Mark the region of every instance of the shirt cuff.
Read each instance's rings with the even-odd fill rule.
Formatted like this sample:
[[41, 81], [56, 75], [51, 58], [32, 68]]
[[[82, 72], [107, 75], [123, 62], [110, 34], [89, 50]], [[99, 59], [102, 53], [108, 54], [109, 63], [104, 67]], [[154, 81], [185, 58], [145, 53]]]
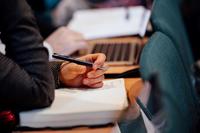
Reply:
[[49, 60], [53, 60], [52, 56], [54, 52], [53, 53], [53, 49], [50, 44], [45, 41], [43, 43], [44, 47], [46, 47], [48, 51], [49, 55]]

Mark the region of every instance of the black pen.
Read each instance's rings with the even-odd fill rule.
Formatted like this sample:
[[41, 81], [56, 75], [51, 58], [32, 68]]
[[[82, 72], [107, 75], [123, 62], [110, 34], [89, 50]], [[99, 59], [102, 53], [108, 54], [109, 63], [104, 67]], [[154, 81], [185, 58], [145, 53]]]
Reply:
[[144, 113], [151, 122], [152, 119], [152, 115], [149, 110], [148, 110], [140, 100], [139, 98], [136, 98], [136, 101], [139, 106]]
[[[84, 61], [77, 59], [74, 58], [69, 56], [63, 55], [56, 53], [55, 53], [51, 56], [54, 58], [66, 61], [72, 62], [77, 64], [82, 65], [89, 67], [93, 67], [93, 63], [91, 62]], [[105, 70], [109, 69], [107, 68], [109, 67], [98, 67], [98, 69]]]

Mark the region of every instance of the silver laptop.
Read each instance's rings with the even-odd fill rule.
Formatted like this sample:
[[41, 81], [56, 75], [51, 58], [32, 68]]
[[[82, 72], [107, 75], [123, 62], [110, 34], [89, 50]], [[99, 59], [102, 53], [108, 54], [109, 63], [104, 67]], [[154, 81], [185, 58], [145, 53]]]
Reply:
[[134, 65], [138, 64], [138, 61], [140, 53], [142, 46], [135, 42], [127, 40], [126, 41], [114, 40], [109, 40], [107, 41], [97, 41], [90, 43], [91, 47], [89, 49], [89, 53], [103, 53], [105, 54], [107, 58], [106, 60], [109, 65], [115, 65], [119, 66], [130, 65]]

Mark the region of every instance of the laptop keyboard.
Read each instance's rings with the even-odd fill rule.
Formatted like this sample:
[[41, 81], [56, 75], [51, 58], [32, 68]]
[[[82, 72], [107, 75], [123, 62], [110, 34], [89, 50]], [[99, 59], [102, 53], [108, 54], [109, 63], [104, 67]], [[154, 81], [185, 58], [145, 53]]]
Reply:
[[137, 49], [137, 44], [129, 43], [97, 43], [93, 48], [92, 53], [104, 53], [106, 55], [108, 63], [109, 62], [132, 62], [132, 64], [134, 64], [136, 59]]

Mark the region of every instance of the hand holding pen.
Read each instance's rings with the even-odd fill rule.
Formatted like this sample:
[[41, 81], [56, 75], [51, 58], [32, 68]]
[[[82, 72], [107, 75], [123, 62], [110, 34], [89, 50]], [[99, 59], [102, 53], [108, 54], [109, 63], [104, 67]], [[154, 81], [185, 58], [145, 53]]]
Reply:
[[87, 86], [93, 88], [98, 88], [103, 86], [104, 74], [106, 70], [105, 64], [105, 60], [106, 58], [104, 54], [91, 54], [81, 57], [77, 59], [71, 58], [72, 57], [56, 54], [54, 54], [53, 57], [58, 59], [65, 60], [70, 62], [72, 63], [65, 62], [61, 65], [60, 76], [60, 80], [63, 84], [67, 86], [76, 87]]
[[[78, 59], [75, 59], [69, 56], [62, 55], [55, 53], [53, 55], [54, 58], [59, 59], [66, 61], [72, 62], [74, 63], [69, 63], [69, 64], [65, 62], [61, 65], [60, 75], [60, 79], [65, 85], [73, 87], [79, 87], [83, 85], [94, 88], [98, 88], [103, 86], [104, 74], [104, 73], [108, 68], [108, 67], [104, 65], [106, 58], [104, 54], [90, 54], [82, 57]], [[136, 98], [136, 102], [147, 117], [150, 120], [152, 120], [152, 116], [150, 112], [149, 111], [140, 100], [137, 96]], [[89, 69], [87, 68], [88, 66], [89, 68]]]

